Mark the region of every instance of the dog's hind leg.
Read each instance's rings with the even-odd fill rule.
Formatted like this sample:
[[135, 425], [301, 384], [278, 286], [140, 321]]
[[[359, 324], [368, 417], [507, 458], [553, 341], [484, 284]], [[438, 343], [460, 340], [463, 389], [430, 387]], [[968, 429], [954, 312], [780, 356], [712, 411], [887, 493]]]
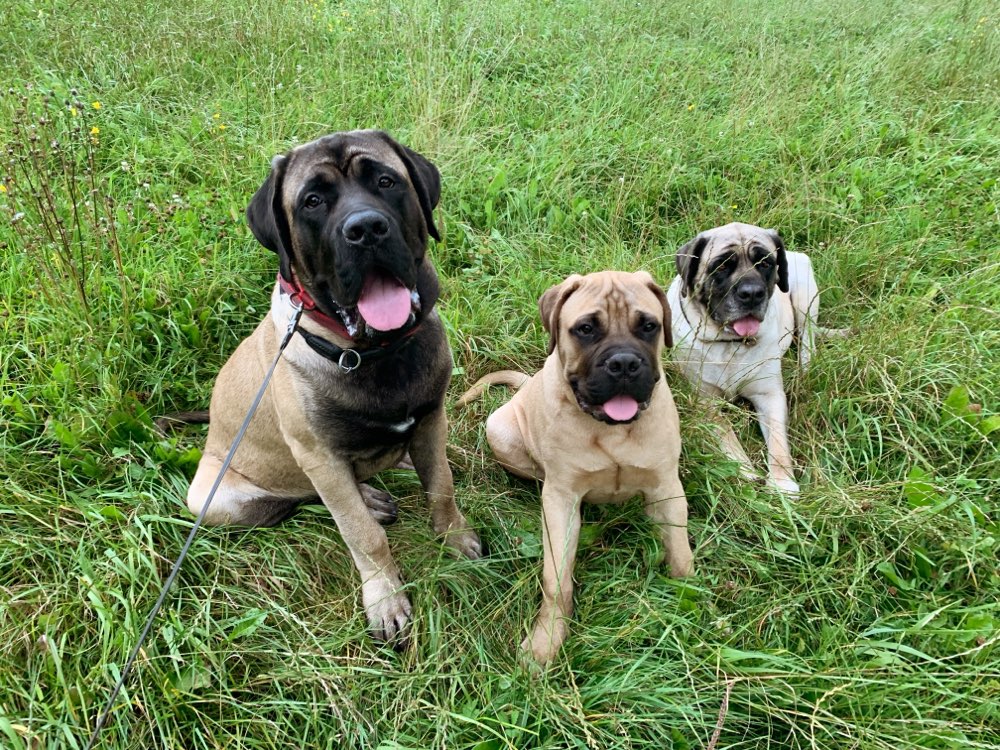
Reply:
[[[261, 527], [274, 526], [287, 518], [306, 498], [278, 497], [272, 492], [257, 486], [230, 468], [226, 472], [207, 511], [204, 521], [205, 525], [224, 525], [229, 524], [250, 527]], [[212, 455], [204, 455], [187, 494], [187, 505], [192, 514], [199, 515], [222, 466], [222, 461]]]
[[795, 329], [798, 335], [798, 357], [801, 370], [807, 370], [815, 348], [815, 338], [821, 332], [818, 324], [819, 308], [819, 291], [815, 279], [810, 259], [806, 255], [792, 252], [789, 256], [789, 284]]
[[486, 424], [487, 439], [499, 463], [507, 470], [524, 479], [544, 480], [544, 469], [534, 461], [525, 444], [524, 436], [518, 423], [516, 410], [512, 402], [507, 402], [490, 415]]

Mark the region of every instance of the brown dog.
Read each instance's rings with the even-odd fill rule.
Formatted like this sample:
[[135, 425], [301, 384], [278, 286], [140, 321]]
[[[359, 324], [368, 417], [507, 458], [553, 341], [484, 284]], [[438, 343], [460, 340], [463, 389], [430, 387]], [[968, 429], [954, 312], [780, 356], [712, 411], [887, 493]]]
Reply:
[[544, 293], [539, 302], [543, 324], [550, 335], [549, 354], [542, 370], [532, 377], [508, 370], [481, 378], [459, 401], [461, 406], [477, 398], [488, 385], [503, 383], [519, 389], [511, 400], [488, 417], [487, 438], [501, 465], [518, 476], [543, 481], [543, 604], [531, 634], [521, 647], [542, 665], [554, 657], [565, 637], [572, 608], [572, 575], [581, 522], [580, 502], [622, 502], [640, 493], [644, 498], [646, 512], [658, 525], [672, 576], [678, 577], [692, 574], [692, 554], [687, 537], [687, 501], [678, 476], [680, 441], [676, 409], [659, 361], [663, 343], [671, 344], [670, 311], [664, 293], [647, 273], [603, 272], [584, 276], [574, 275]]
[[221, 370], [213, 390], [207, 444], [187, 499], [191, 512], [199, 513], [297, 304], [308, 309], [278, 365], [272, 381], [206, 515], [206, 523], [269, 526], [282, 521], [299, 503], [319, 497], [332, 515], [361, 575], [363, 602], [373, 637], [403, 643], [411, 608], [379, 520], [393, 521], [396, 507], [389, 496], [360, 483], [401, 460], [408, 451], [428, 497], [434, 529], [454, 548], [471, 559], [481, 556], [479, 540], [455, 505], [452, 475], [445, 454], [446, 428], [444, 398], [453, 365], [442, 323], [433, 307], [439, 292], [437, 277], [426, 253], [428, 234], [438, 237], [431, 213], [441, 194], [438, 170], [426, 159], [375, 130], [332, 134], [274, 158], [270, 175], [246, 211], [252, 231], [261, 244], [280, 255], [280, 276], [272, 294], [270, 314], [238, 348]]

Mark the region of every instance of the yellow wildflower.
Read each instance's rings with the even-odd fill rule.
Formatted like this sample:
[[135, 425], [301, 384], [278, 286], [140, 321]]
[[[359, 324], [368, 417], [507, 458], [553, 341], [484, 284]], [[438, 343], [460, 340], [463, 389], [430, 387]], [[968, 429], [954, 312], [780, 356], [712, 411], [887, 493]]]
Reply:
[[687, 108], [688, 111], [693, 111], [695, 108], [695, 104], [691, 103], [693, 104], [689, 104]]
[[0, 184], [0, 194], [4, 194], [8, 192], [6, 185]]
[[100, 131], [99, 127], [95, 126], [93, 126], [90, 131], [91, 136], [92, 135], [97, 135], [101, 132]]
[[224, 123], [223, 124], [219, 124], [218, 129], [221, 131], [225, 130], [227, 127]]
[[78, 116], [78, 111], [76, 107], [74, 106], [70, 106], [69, 110], [70, 114], [74, 117]]
[[99, 101], [93, 101], [92, 104], [93, 109], [98, 110], [102, 109], [102, 103]]
[[217, 120], [221, 117], [221, 113], [217, 112], [212, 115], [212, 118]]

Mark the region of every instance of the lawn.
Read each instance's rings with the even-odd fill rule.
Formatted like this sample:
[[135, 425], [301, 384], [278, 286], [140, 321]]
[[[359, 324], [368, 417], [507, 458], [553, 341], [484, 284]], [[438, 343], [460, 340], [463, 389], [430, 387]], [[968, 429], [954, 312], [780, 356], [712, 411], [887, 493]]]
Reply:
[[[200, 427], [162, 438], [151, 425], [157, 414], [207, 405], [217, 368], [266, 311], [278, 259], [253, 241], [242, 214], [274, 154], [333, 130], [379, 126], [437, 163], [444, 181], [433, 257], [443, 282], [440, 302], [456, 364], [448, 407], [458, 502], [491, 549], [484, 561], [457, 560], [433, 539], [416, 476], [396, 470], [380, 478], [402, 505], [389, 537], [416, 611], [411, 648], [399, 654], [367, 638], [356, 571], [328, 513], [312, 506], [273, 530], [202, 529], [97, 746], [105, 748], [334, 748], [488, 750], [503, 748], [783, 748], [884, 750], [994, 748], [1000, 744], [1000, 66], [1000, 14], [987, 0], [623, 2], [619, 0], [364, 0], [284, 2], [8, 0], [0, 10], [0, 146], [0, 416], [0, 748], [82, 748], [192, 521], [182, 501], [205, 437]], [[509, 477], [493, 461], [482, 429], [502, 390], [462, 412], [451, 408], [458, 394], [489, 369], [538, 369], [546, 353], [535, 300], [570, 272], [642, 268], [669, 284], [676, 249], [700, 230], [735, 220], [778, 228], [791, 249], [810, 253], [823, 294], [821, 323], [853, 329], [853, 336], [824, 343], [806, 375], [786, 361], [792, 447], [803, 494], [794, 500], [742, 480], [721, 454], [680, 376], [667, 374], [682, 416], [682, 479], [688, 493], [697, 576], [676, 582], [655, 564], [659, 545], [638, 504], [585, 509], [572, 632], [560, 656], [544, 675], [521, 667], [516, 652], [540, 601], [539, 487]], [[727, 412], [756, 462], [764, 448], [751, 413], [738, 405]]]

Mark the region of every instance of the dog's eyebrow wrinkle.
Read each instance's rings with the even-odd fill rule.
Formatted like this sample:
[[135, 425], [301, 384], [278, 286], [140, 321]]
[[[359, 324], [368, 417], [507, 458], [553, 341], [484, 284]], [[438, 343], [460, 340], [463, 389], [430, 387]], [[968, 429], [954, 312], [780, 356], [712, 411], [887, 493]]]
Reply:
[[605, 286], [610, 287], [602, 291], [608, 302], [608, 308], [615, 308], [619, 311], [626, 311], [627, 305], [625, 295], [622, 290], [609, 282]]
[[359, 157], [370, 156], [367, 151], [357, 147], [344, 151], [341, 171], [346, 175], [355, 159]]

